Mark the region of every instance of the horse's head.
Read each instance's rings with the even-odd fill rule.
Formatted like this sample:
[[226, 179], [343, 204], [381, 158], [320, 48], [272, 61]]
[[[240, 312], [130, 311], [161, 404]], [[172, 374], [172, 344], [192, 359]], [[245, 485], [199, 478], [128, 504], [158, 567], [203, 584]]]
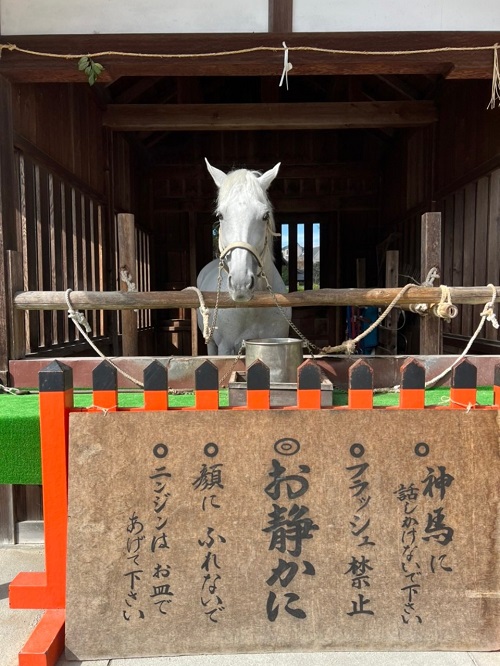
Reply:
[[244, 169], [237, 170], [227, 174], [211, 165], [206, 159], [207, 168], [218, 188], [217, 208], [216, 213], [220, 224], [219, 237], [219, 246], [221, 257], [228, 274], [228, 291], [233, 301], [244, 302], [251, 300], [259, 276], [266, 261], [272, 258], [272, 237], [274, 230], [274, 224], [271, 207], [266, 191], [278, 173], [280, 163], [270, 170], [262, 174]]

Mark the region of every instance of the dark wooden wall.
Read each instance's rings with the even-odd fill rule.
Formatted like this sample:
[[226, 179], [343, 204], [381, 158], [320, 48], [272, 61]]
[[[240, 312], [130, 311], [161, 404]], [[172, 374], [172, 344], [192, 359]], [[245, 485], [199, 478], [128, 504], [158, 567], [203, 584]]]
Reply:
[[[144, 202], [143, 160], [125, 135], [114, 135], [102, 127], [102, 106], [88, 86], [71, 84], [16, 84], [12, 88], [14, 140], [16, 159], [17, 232], [19, 248], [23, 254], [24, 289], [64, 290], [68, 288], [91, 290], [119, 289], [118, 262], [116, 251], [116, 212], [134, 212], [140, 240], [138, 263], [139, 273], [137, 283], [144, 287], [149, 281], [147, 260], [149, 256], [149, 208]], [[31, 313], [25, 319], [27, 330], [27, 353], [78, 354], [93, 353], [64, 313]], [[117, 331], [119, 324], [115, 313], [92, 312], [88, 316], [94, 340], [105, 352], [119, 353]], [[150, 335], [148, 340], [140, 340], [143, 353], [154, 353], [154, 338]], [[141, 328], [150, 328], [150, 315], [141, 318]]]
[[[455, 286], [469, 286], [500, 282], [499, 268], [500, 242], [498, 227], [500, 220], [500, 126], [498, 109], [487, 110], [491, 87], [488, 81], [445, 81], [438, 94], [439, 122], [435, 127], [403, 132], [390, 144], [384, 164], [383, 179], [382, 212], [388, 249], [398, 249], [400, 253], [400, 284], [404, 284], [410, 276], [418, 280], [426, 276], [420, 276], [420, 217], [423, 212], [435, 210], [442, 213], [442, 283]], [[479, 322], [481, 307], [462, 307], [457, 318], [443, 327], [445, 351], [455, 353], [463, 349]], [[493, 353], [499, 348], [498, 331], [488, 324], [478, 340], [475, 351]]]

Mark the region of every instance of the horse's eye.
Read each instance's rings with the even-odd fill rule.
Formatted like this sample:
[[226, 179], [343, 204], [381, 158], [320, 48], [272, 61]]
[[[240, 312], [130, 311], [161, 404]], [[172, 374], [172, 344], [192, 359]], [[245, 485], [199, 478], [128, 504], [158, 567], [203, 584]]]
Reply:
[[269, 211], [265, 211], [267, 212], [263, 215], [263, 221], [268, 222], [270, 218], [270, 214]]
[[220, 222], [223, 218], [223, 216], [221, 212], [217, 212], [216, 215], [216, 219]]

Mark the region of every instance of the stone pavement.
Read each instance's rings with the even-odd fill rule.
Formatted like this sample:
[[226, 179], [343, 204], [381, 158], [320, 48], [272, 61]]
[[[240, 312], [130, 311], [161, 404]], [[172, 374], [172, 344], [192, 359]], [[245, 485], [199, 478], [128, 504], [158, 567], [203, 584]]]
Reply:
[[[67, 661], [62, 656], [56, 666], [142, 666], [500, 666], [500, 653], [430, 652], [348, 652], [326, 652], [321, 653], [282, 653], [185, 656], [141, 659], [119, 659], [79, 662]], [[17, 545], [0, 547], [0, 666], [18, 666], [18, 654], [37, 623], [42, 611], [24, 610], [10, 610], [8, 604], [8, 584], [19, 571], [42, 571], [44, 565], [43, 548], [39, 546]]]

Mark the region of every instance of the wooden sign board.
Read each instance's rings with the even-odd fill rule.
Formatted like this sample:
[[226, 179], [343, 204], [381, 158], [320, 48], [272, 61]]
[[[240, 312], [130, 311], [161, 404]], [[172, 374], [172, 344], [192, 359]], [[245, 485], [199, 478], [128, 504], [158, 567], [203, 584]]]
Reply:
[[498, 518], [499, 455], [497, 411], [310, 411], [276, 410], [258, 412], [233, 410], [213, 412], [70, 414], [69, 532], [66, 655], [77, 660], [200, 653], [246, 653], [272, 651], [381, 650], [495, 650], [500, 648]]

